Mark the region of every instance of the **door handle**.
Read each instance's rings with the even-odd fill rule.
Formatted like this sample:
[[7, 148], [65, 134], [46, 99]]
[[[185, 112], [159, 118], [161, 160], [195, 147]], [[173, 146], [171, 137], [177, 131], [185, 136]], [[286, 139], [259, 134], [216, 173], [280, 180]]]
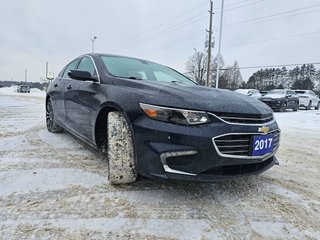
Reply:
[[71, 90], [72, 88], [71, 84], [67, 86], [67, 90]]

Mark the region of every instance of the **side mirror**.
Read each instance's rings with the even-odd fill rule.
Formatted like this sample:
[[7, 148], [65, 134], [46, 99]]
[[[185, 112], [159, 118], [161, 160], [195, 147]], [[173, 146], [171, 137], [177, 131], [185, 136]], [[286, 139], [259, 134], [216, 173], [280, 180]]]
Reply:
[[292, 97], [292, 94], [288, 94], [287, 97]]
[[71, 70], [68, 72], [68, 76], [72, 79], [84, 81], [89, 81], [98, 82], [98, 78], [91, 75], [91, 73], [87, 71], [77, 70]]

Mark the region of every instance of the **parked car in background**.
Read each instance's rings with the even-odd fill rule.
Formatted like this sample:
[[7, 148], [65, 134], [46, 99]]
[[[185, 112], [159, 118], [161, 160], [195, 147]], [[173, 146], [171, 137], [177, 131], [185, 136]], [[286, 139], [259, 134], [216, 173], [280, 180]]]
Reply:
[[262, 96], [258, 90], [252, 89], [238, 89], [234, 91], [251, 97], [252, 97], [257, 99], [261, 97]]
[[280, 131], [271, 109], [260, 101], [228, 90], [216, 89], [200, 86], [178, 72], [168, 67], [148, 61], [134, 58], [98, 53], [83, 55], [70, 62], [50, 84], [47, 92], [46, 103], [46, 121], [48, 131], [56, 133], [67, 130], [98, 150], [105, 152], [108, 160], [109, 181], [113, 184], [121, 184], [134, 182], [138, 174], [152, 178], [203, 181], [216, 181], [232, 177], [257, 174], [263, 172], [278, 163], [275, 154], [279, 146]]
[[318, 96], [311, 90], [294, 90], [297, 95], [298, 93], [299, 99], [299, 107], [303, 107], [309, 110], [313, 107], [317, 110], [319, 110], [320, 104], [320, 100]]
[[18, 86], [17, 87], [17, 92], [20, 93], [30, 93], [30, 87], [26, 85], [20, 85]]
[[288, 89], [275, 89], [271, 90], [266, 94], [259, 99], [266, 104], [275, 111], [285, 112], [287, 108], [288, 109], [293, 109], [293, 111], [297, 111], [299, 106], [299, 98], [297, 94], [292, 90]]

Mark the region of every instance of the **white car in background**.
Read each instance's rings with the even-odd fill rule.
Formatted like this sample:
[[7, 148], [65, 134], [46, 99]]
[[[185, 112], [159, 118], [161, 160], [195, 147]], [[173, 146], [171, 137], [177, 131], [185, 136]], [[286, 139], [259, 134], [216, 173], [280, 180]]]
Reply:
[[313, 91], [309, 90], [294, 90], [297, 95], [298, 93], [299, 99], [299, 107], [304, 107], [308, 110], [309, 110], [313, 107], [317, 110], [319, 110], [320, 104], [320, 100], [319, 98]]
[[262, 96], [258, 90], [254, 89], [238, 89], [234, 91], [251, 97], [258, 99]]

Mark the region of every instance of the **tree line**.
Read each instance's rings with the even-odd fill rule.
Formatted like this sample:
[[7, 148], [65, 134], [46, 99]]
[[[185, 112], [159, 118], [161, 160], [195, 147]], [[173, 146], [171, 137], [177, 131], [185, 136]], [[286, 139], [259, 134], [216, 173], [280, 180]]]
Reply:
[[[316, 69], [313, 64], [304, 64], [288, 70], [286, 67], [278, 68], [269, 68], [261, 69], [254, 73], [249, 78], [247, 82], [244, 81], [241, 74], [237, 60], [235, 60], [233, 65], [225, 66], [225, 65], [222, 55], [220, 58], [216, 57], [211, 61], [209, 81], [209, 87], [215, 87], [215, 82], [216, 78], [218, 61], [220, 61], [219, 88], [234, 90], [241, 88], [252, 88], [265, 91], [277, 88], [287, 88], [296, 89], [313, 90], [319, 94], [320, 94], [320, 69]], [[185, 74], [191, 79], [201, 85], [205, 85], [207, 76], [207, 53], [204, 51], [199, 51], [195, 49], [195, 51], [193, 55], [189, 57], [189, 58], [185, 65], [187, 71]]]
[[41, 90], [43, 90], [48, 84], [49, 83], [32, 82], [16, 81], [0, 81], [0, 85], [4, 87], [9, 87], [13, 85], [27, 85], [31, 88], [37, 88]]
[[247, 88], [253, 88], [261, 90], [268, 90], [276, 88], [287, 88], [296, 89], [313, 90], [318, 93], [320, 89], [320, 69], [317, 70], [313, 64], [304, 64], [288, 70], [286, 67], [278, 68], [269, 68], [261, 69], [256, 72], [251, 76], [246, 84]]

